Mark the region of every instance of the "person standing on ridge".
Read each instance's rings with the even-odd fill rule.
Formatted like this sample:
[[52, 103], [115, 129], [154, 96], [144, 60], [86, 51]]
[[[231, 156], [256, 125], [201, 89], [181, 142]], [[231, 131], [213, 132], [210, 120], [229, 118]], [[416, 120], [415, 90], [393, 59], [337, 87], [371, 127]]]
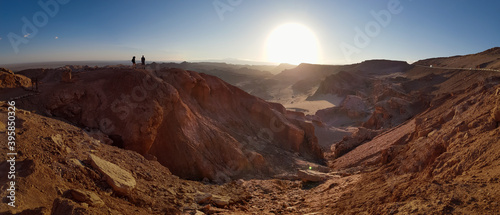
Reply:
[[132, 59], [133, 67], [134, 69], [136, 66], [135, 56], [134, 55]]
[[145, 58], [143, 54], [141, 59], [142, 67], [145, 68]]

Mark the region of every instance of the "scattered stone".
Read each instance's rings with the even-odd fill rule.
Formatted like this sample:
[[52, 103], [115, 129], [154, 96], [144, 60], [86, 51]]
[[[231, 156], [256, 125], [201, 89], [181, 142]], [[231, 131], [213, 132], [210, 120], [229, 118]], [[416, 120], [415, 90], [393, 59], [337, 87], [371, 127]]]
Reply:
[[100, 148], [101, 146], [101, 144], [99, 140], [92, 139], [94, 140], [91, 140], [89, 144], [90, 144], [90, 148], [96, 150]]
[[212, 194], [208, 193], [198, 192], [194, 195], [194, 201], [198, 203], [199, 204], [204, 204], [209, 202], [212, 198]]
[[67, 163], [71, 163], [81, 168], [84, 168], [83, 164], [77, 159], [76, 159], [72, 158], [74, 159], [69, 159], [69, 162]]
[[201, 211], [205, 213], [206, 214], [210, 214], [211, 206], [212, 205], [208, 204], [199, 209]]
[[131, 173], [110, 162], [104, 160], [92, 154], [89, 154], [89, 160], [92, 166], [100, 172], [105, 175], [106, 181], [113, 189], [116, 192], [123, 195], [127, 195], [135, 188], [136, 184], [135, 178], [133, 177]]
[[60, 134], [55, 135], [51, 136], [51, 140], [59, 146], [62, 146], [64, 142], [63, 143], [62, 135]]
[[316, 166], [312, 166], [312, 170], [314, 170], [318, 171], [322, 173], [328, 173], [332, 170], [330, 168], [325, 166], [319, 165], [314, 165]]
[[418, 132], [418, 137], [428, 137], [429, 134], [433, 131], [435, 130], [432, 128], [428, 128], [423, 130], [422, 130]]
[[197, 210], [196, 210], [194, 214], [195, 215], [204, 215], [206, 214], [201, 211]]
[[437, 133], [437, 130], [432, 130], [431, 132], [427, 134], [427, 137], [431, 137]]
[[246, 182], [242, 179], [238, 179], [235, 183], [240, 186], [241, 186]]
[[79, 202], [82, 202], [90, 204], [92, 206], [104, 206], [104, 202], [103, 201], [98, 195], [93, 192], [75, 189], [72, 189], [70, 192], [74, 199]]
[[303, 181], [304, 182], [318, 182], [325, 181], [327, 178], [327, 174], [312, 170], [298, 170], [297, 174], [299, 179]]
[[230, 204], [230, 199], [231, 201], [230, 197], [214, 195], [212, 197], [212, 201], [215, 206], [218, 207], [222, 207], [226, 206]]
[[90, 214], [88, 210], [87, 209], [68, 199], [58, 198], [54, 200], [52, 211], [52, 214], [76, 215], [85, 215]]
[[5, 68], [0, 68], [0, 72], [5, 72], [6, 73], [13, 74], [15, 73], [10, 70]]

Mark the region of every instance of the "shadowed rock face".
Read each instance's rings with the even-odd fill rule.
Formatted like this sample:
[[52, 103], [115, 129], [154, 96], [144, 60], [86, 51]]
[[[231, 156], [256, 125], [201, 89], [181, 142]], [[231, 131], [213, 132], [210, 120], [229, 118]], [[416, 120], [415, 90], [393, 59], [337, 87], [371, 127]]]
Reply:
[[52, 82], [48, 81], [42, 85], [41, 95], [21, 102], [22, 106], [31, 107], [42, 103], [40, 111], [47, 114], [64, 118], [83, 127], [96, 128], [114, 139], [122, 139], [124, 148], [133, 150], [145, 155], [152, 154], [175, 174], [185, 178], [196, 179], [226, 180], [232, 177], [257, 173], [272, 173], [273, 164], [265, 161], [273, 154], [267, 153], [270, 148], [278, 148], [297, 153], [311, 160], [322, 162], [323, 156], [316, 139], [312, 125], [296, 118], [287, 117], [286, 110], [282, 105], [268, 103], [212, 76], [179, 69], [160, 70], [153, 74], [145, 70], [135, 70], [127, 68], [104, 68], [91, 71], [75, 72], [72, 77], [73, 83], [62, 83], [58, 80]]

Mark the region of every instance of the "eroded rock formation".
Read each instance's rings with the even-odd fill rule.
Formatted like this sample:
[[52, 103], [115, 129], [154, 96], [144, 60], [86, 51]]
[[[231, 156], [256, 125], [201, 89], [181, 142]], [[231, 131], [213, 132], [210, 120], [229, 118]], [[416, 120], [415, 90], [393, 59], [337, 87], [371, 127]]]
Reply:
[[[100, 130], [112, 139], [114, 145], [139, 152], [147, 157], [154, 157], [174, 173], [184, 178], [199, 179], [207, 178], [218, 181], [225, 181], [232, 177], [253, 173], [272, 173], [274, 164], [267, 161], [269, 157], [275, 156], [268, 149], [277, 148], [297, 153], [310, 160], [321, 162], [323, 158], [322, 151], [318, 146], [312, 125], [301, 120], [287, 115], [284, 107], [279, 104], [272, 104], [251, 95], [213, 76], [180, 69], [170, 69], [153, 72], [144, 70], [103, 68], [74, 72], [75, 79], [70, 83], [60, 82], [56, 78], [50, 79], [47, 71], [43, 78], [46, 82], [40, 96], [21, 102], [20, 105], [34, 108], [50, 116], [62, 117], [82, 127]], [[53, 70], [59, 74], [64, 71]], [[42, 104], [34, 107], [35, 103]]]

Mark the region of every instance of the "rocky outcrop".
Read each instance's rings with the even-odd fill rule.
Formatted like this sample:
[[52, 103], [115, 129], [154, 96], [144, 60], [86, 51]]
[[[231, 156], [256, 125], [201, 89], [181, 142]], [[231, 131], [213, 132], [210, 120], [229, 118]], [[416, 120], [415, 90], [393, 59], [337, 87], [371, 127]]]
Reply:
[[14, 71], [13, 73], [11, 70], [4, 68], [0, 68], [0, 72], [5, 73], [11, 74], [14, 75]]
[[20, 106], [28, 107], [37, 103], [42, 105], [36, 105], [39, 112], [54, 116], [62, 117], [82, 127], [87, 127], [91, 130], [99, 130], [111, 139], [113, 145], [136, 151], [147, 157], [151, 155], [177, 175], [186, 178], [200, 180], [206, 178], [221, 182], [240, 175], [260, 173], [266, 174], [275, 164], [265, 161], [275, 156], [268, 149], [275, 148], [297, 153], [313, 161], [322, 162], [323, 156], [314, 134], [314, 127], [300, 119], [288, 116], [283, 105], [269, 103], [253, 96], [213, 76], [180, 69], [166, 69], [154, 71], [125, 68], [101, 68], [77, 72], [74, 83], [61, 83], [56, 74], [61, 74], [63, 70], [46, 71], [42, 79], [47, 82], [41, 88], [42, 93], [39, 97], [19, 102]]
[[341, 96], [354, 95], [358, 94], [365, 89], [370, 87], [370, 79], [356, 74], [352, 72], [341, 71], [339, 73], [326, 77], [324, 81], [320, 84], [318, 89], [314, 95], [327, 94], [333, 94]]
[[298, 178], [302, 181], [305, 182], [320, 182], [324, 181], [328, 179], [328, 175], [326, 173], [322, 173], [317, 171], [311, 170], [298, 170], [297, 173]]
[[352, 95], [348, 95], [339, 106], [346, 112], [348, 117], [354, 119], [358, 118], [362, 118], [366, 116], [368, 112], [369, 111], [365, 101], [359, 96]]
[[[104, 160], [94, 155], [89, 154], [89, 160], [92, 166], [105, 176], [107, 184], [112, 187], [114, 191], [122, 195], [127, 195], [131, 193], [131, 191], [135, 188], [136, 184], [135, 178], [133, 177], [131, 173], [110, 162]], [[89, 194], [87, 199], [98, 201], [93, 195]], [[79, 197], [86, 198], [76, 192], [71, 193], [75, 196], [73, 193], [77, 193], [76, 196]], [[88, 196], [86, 194], [83, 195]]]
[[496, 102], [495, 108], [492, 111], [491, 115], [493, 119], [497, 122], [500, 122], [500, 88], [496, 90], [495, 96], [497, 101]]
[[54, 200], [54, 201], [51, 214], [57, 214], [78, 215], [85, 215], [90, 213], [90, 211], [86, 208], [68, 199], [60, 198], [58, 198]]
[[396, 97], [390, 97], [389, 99], [379, 102], [375, 105], [375, 109], [368, 120], [364, 124], [363, 122], [363, 127], [373, 129], [384, 129], [391, 128], [400, 124], [404, 122], [421, 111], [425, 106], [423, 99], [415, 98], [413, 100]]
[[334, 158], [337, 158], [343, 155], [362, 144], [370, 140], [371, 140], [381, 132], [379, 131], [363, 128], [364, 127], [359, 127], [357, 131], [353, 133], [350, 137], [347, 136], [343, 138], [343, 140], [333, 145], [332, 146], [332, 150], [334, 154]]
[[220, 207], [224, 207], [230, 204], [231, 203], [231, 199], [230, 197], [215, 195], [212, 196], [212, 201], [215, 206]]
[[19, 74], [15, 74], [11, 71], [7, 69], [3, 68], [0, 68], [0, 89], [6, 88], [29, 87], [31, 86], [31, 79]]
[[217, 207], [223, 208], [224, 207], [232, 203], [231, 198], [226, 196], [217, 195], [213, 195], [209, 193], [199, 192], [197, 192], [194, 196], [194, 201], [199, 204], [208, 204], [210, 203]]
[[76, 189], [71, 189], [70, 192], [72, 196], [75, 200], [79, 202], [83, 202], [88, 204], [92, 206], [98, 206], [96, 207], [103, 206], [104, 206], [104, 202], [103, 201], [98, 195], [93, 192]]
[[199, 204], [204, 204], [209, 203], [212, 198], [212, 194], [208, 193], [201, 192], [197, 192], [194, 196], [194, 201]]

